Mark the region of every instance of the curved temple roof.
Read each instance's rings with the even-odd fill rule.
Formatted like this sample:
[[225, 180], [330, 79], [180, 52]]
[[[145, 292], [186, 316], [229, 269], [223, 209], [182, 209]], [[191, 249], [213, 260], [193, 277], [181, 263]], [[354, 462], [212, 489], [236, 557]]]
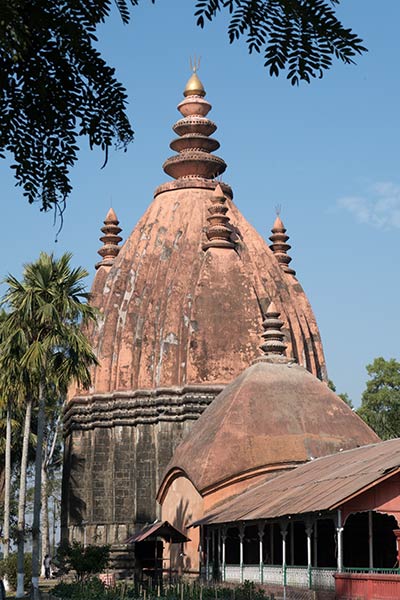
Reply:
[[226, 384], [239, 374], [258, 354], [258, 330], [267, 307], [272, 299], [281, 313], [290, 353], [304, 366], [318, 377], [325, 378], [325, 362], [318, 329], [311, 307], [297, 279], [284, 271], [266, 242], [246, 220], [234, 204], [230, 187], [221, 182], [219, 186], [219, 199], [215, 199], [216, 175], [225, 169], [225, 162], [211, 153], [220, 145], [209, 135], [217, 126], [205, 116], [212, 107], [204, 98], [203, 88], [195, 81], [178, 108], [183, 116], [174, 128], [179, 135], [170, 146], [179, 153], [165, 162], [165, 170], [175, 178], [157, 189], [152, 203], [121, 248], [117, 246], [119, 229], [116, 215], [112, 214], [112, 239], [102, 237], [114, 253], [99, 263], [92, 291], [92, 301], [102, 311], [102, 319], [91, 335], [100, 365], [94, 369], [92, 392], [98, 393], [199, 384]]
[[379, 441], [378, 436], [326, 385], [304, 369], [282, 356], [272, 357], [267, 355], [248, 368], [220, 393], [194, 424], [189, 434], [177, 448], [166, 472], [164, 482], [180, 473], [186, 475], [200, 492], [210, 491], [239, 477], [256, 475], [294, 466], [318, 457]]

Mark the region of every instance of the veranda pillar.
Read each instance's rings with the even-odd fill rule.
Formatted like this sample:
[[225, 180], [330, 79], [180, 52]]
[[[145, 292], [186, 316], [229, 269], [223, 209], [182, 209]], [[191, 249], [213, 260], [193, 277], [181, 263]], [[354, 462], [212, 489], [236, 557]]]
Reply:
[[286, 545], [287, 547], [286, 541], [288, 530], [288, 523], [284, 521], [281, 525], [282, 547], [282, 559], [283, 581], [283, 585], [286, 586], [286, 569], [287, 565], [286, 554]]
[[342, 517], [342, 513], [341, 509], [337, 509], [337, 525], [336, 529], [337, 535], [337, 569], [339, 573], [343, 571], [343, 532]]
[[374, 564], [373, 559], [373, 542], [374, 544], [373, 537], [373, 513], [372, 511], [368, 511], [368, 533], [369, 555], [369, 569], [373, 569]]
[[312, 584], [312, 552], [311, 539], [312, 535], [313, 527], [312, 523], [309, 521], [307, 521], [305, 530], [307, 538], [307, 562], [308, 582], [308, 586], [311, 590]]
[[226, 535], [227, 531], [225, 527], [222, 528], [221, 537], [222, 547], [221, 568], [221, 577], [223, 582], [225, 582], [226, 578]]
[[400, 565], [400, 529], [394, 529], [393, 532], [396, 538], [397, 557], [397, 565]]
[[263, 522], [258, 524], [259, 549], [259, 580], [262, 585], [263, 581], [263, 553], [264, 555], [263, 546], [263, 540], [265, 523]]
[[244, 563], [243, 559], [244, 555], [243, 549], [244, 550], [243, 546], [245, 531], [245, 527], [242, 523], [240, 526], [239, 524], [239, 530], [240, 550], [240, 582], [243, 583], [244, 577]]

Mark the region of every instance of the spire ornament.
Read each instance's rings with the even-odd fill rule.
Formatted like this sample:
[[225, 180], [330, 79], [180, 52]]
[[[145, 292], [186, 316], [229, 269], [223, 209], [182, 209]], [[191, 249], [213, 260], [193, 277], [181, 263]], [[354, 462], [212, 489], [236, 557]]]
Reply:
[[104, 225], [101, 229], [104, 235], [100, 237], [100, 241], [103, 242], [103, 246], [98, 251], [98, 253], [103, 259], [94, 266], [97, 269], [102, 266], [108, 267], [112, 265], [117, 255], [119, 254], [120, 248], [119, 244], [122, 240], [122, 238], [119, 234], [122, 230], [119, 226], [119, 221], [113, 208], [110, 208], [104, 221]]
[[235, 248], [235, 244], [231, 239], [232, 230], [229, 226], [230, 219], [227, 215], [228, 209], [226, 205], [226, 198], [219, 183], [215, 189], [211, 197], [211, 206], [207, 209], [210, 214], [207, 218], [209, 225], [206, 231], [206, 234], [209, 241], [203, 245], [203, 250], [213, 247], [224, 248]]
[[272, 234], [269, 238], [271, 242], [270, 247], [281, 267], [284, 272], [294, 276], [296, 275], [296, 271], [288, 266], [292, 259], [287, 253], [291, 246], [286, 242], [290, 239], [286, 234], [286, 229], [280, 217], [280, 211], [279, 207], [276, 211], [277, 215], [272, 228]]
[[260, 346], [265, 356], [274, 355], [285, 356], [287, 345], [285, 342], [285, 334], [281, 331], [284, 324], [280, 317], [280, 312], [276, 309], [275, 305], [272, 301], [267, 309], [263, 325], [264, 331], [262, 334], [264, 341]]
[[186, 85], [184, 92], [185, 98], [177, 107], [183, 118], [174, 123], [173, 130], [179, 136], [170, 143], [170, 148], [178, 153], [164, 161], [163, 170], [171, 177], [180, 181], [191, 179], [212, 180], [224, 172], [226, 168], [226, 164], [224, 160], [212, 154], [220, 145], [218, 141], [210, 136], [216, 131], [217, 127], [215, 123], [206, 117], [211, 108], [211, 104], [204, 98], [206, 94], [204, 87], [197, 74], [199, 62], [195, 59], [191, 66], [193, 72]]

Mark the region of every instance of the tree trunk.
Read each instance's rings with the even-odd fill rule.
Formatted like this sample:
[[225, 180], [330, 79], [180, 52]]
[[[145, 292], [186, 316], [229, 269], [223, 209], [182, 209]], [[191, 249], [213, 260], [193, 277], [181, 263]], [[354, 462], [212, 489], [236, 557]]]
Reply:
[[42, 474], [41, 513], [41, 556], [40, 560], [41, 568], [41, 573], [43, 577], [45, 573], [43, 560], [47, 553], [50, 555], [49, 530], [49, 518], [48, 495], [48, 488], [47, 465], [47, 456], [43, 462], [42, 469]]
[[24, 428], [22, 453], [21, 462], [21, 466], [18, 511], [17, 536], [17, 585], [16, 598], [22, 598], [24, 595], [24, 547], [25, 525], [26, 488], [29, 438], [31, 422], [32, 408], [32, 400], [27, 398]]
[[6, 428], [6, 437], [5, 460], [5, 484], [4, 507], [3, 546], [3, 554], [4, 558], [8, 558], [9, 554], [10, 541], [9, 539], [10, 517], [10, 492], [11, 470], [11, 413], [10, 400], [7, 403]]
[[35, 462], [35, 476], [34, 499], [33, 513], [32, 536], [32, 578], [33, 596], [34, 600], [40, 599], [39, 588], [39, 583], [40, 567], [39, 563], [40, 545], [40, 524], [41, 502], [41, 490], [43, 444], [45, 424], [45, 390], [43, 380], [39, 385], [39, 398], [38, 409], [37, 432], [37, 438]]

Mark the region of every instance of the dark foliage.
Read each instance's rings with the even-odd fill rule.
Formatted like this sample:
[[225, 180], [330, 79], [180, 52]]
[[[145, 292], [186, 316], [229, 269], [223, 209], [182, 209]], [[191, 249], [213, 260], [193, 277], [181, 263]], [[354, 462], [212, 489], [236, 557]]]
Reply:
[[[9, 554], [9, 557], [0, 561], [0, 578], [7, 578], [11, 588], [15, 590], [17, 586], [17, 553]], [[32, 574], [31, 569], [32, 565], [31, 554], [26, 553], [24, 557], [24, 564], [25, 580], [27, 583], [30, 582]]]
[[[110, 146], [114, 144], [125, 149], [134, 136], [126, 112], [126, 92], [94, 46], [96, 27], [109, 16], [112, 6], [116, 5], [124, 23], [129, 22], [130, 6], [137, 6], [140, 0], [11, 0], [0, 0], [0, 156], [12, 155], [17, 183], [30, 203], [38, 201], [44, 211], [54, 208], [62, 209], [71, 190], [69, 171], [77, 159], [77, 140], [79, 136], [87, 136], [90, 148], [101, 147], [106, 164]], [[263, 52], [269, 73], [276, 76], [284, 70], [292, 85], [319, 76], [331, 66], [333, 57], [350, 64], [356, 55], [366, 51], [358, 37], [337, 20], [333, 7], [341, 0], [195, 0], [195, 15], [199, 26], [204, 27], [206, 20], [211, 21], [220, 10], [228, 10], [231, 16], [228, 32], [231, 42], [245, 36], [249, 51]]]
[[[43, 211], [56, 206], [61, 208], [71, 189], [68, 172], [77, 159], [77, 136], [86, 135], [91, 148], [98, 146], [104, 151], [106, 161], [109, 148], [114, 142], [123, 148], [132, 140], [133, 132], [125, 112], [126, 98], [125, 90], [114, 76], [114, 69], [108, 67], [94, 46], [96, 28], [109, 14], [113, 0], [0, 0], [0, 152], [9, 151], [14, 157], [15, 176], [29, 202], [40, 201]], [[122, 15], [125, 19], [124, 2], [118, 2]]]
[[273, 595], [267, 596], [263, 590], [252, 582], [246, 581], [233, 589], [229, 587], [210, 585], [201, 585], [197, 582], [193, 583], [181, 582], [177, 584], [168, 584], [161, 587], [157, 585], [152, 588], [151, 581], [145, 590], [141, 584], [132, 585], [125, 582], [114, 587], [107, 587], [97, 579], [92, 579], [83, 583], [60, 583], [52, 591], [53, 595], [66, 600], [147, 600], [154, 600], [158, 599], [165, 600], [179, 600], [183, 597], [187, 600], [230, 600], [234, 599], [239, 600], [273, 600]]
[[220, 10], [227, 9], [231, 15], [228, 32], [231, 43], [244, 35], [250, 54], [254, 51], [264, 53], [265, 63], [271, 76], [278, 76], [283, 70], [293, 85], [298, 84], [300, 80], [310, 82], [312, 77], [323, 77], [323, 72], [331, 67], [333, 58], [337, 58], [345, 63], [353, 63], [355, 55], [366, 51], [360, 38], [349, 29], [346, 29], [336, 17], [333, 6], [339, 4], [341, 0], [197, 0], [196, 5], [197, 24], [204, 28], [206, 20], [212, 21]]
[[70, 544], [61, 545], [58, 550], [54, 563], [57, 567], [60, 573], [67, 573], [72, 570], [75, 571], [77, 581], [82, 582], [86, 581], [95, 574], [103, 572], [108, 566], [110, 555], [110, 545], [104, 545], [99, 546], [91, 545], [84, 546], [75, 540]]

